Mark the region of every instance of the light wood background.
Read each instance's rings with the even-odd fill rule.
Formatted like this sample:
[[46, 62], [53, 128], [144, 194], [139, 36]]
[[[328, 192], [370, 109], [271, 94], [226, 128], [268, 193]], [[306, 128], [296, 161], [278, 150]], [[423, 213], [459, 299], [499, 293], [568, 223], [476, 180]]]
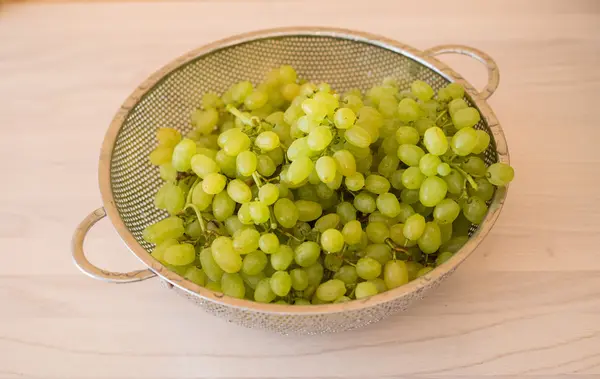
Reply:
[[[0, 5], [0, 343], [0, 378], [112, 379], [233, 378], [362, 378], [482, 377], [600, 377], [600, 122], [598, 107], [600, 88], [600, 1], [372, 1], [316, 1], [225, 0], [193, 2], [155, 2], [21, 3]], [[327, 25], [359, 29], [393, 38], [423, 49], [439, 44], [458, 43], [481, 48], [496, 59], [501, 71], [501, 86], [490, 102], [505, 129], [516, 174], [503, 213], [493, 231], [472, 257], [440, 289], [408, 311], [359, 331], [316, 337], [283, 337], [237, 327], [208, 315], [152, 281], [118, 286], [95, 281], [80, 274], [71, 262], [69, 241], [76, 224], [89, 212], [101, 205], [96, 174], [99, 147], [108, 124], [123, 99], [154, 70], [190, 49], [235, 33], [284, 25]], [[93, 229], [86, 246], [94, 263], [114, 271], [141, 267], [121, 243], [106, 220]], [[485, 69], [465, 57], [447, 57], [446, 61], [480, 87], [485, 81]]]

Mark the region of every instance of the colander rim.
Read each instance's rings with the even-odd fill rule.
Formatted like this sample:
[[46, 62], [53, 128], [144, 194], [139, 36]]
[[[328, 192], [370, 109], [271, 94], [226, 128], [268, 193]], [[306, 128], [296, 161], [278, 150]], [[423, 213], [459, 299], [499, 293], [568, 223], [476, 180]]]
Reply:
[[104, 207], [113, 226], [130, 251], [150, 269], [167, 282], [194, 296], [223, 305], [265, 314], [294, 314], [321, 315], [351, 311], [361, 310], [392, 301], [419, 291], [444, 278], [448, 273], [453, 271], [470, 255], [489, 232], [500, 214], [507, 192], [507, 188], [500, 188], [496, 191], [484, 220], [462, 248], [446, 263], [420, 278], [413, 280], [407, 284], [368, 298], [344, 303], [298, 306], [271, 304], [264, 304], [243, 299], [232, 298], [197, 285], [169, 270], [151, 256], [137, 241], [120, 216], [114, 198], [111, 181], [111, 161], [113, 150], [122, 126], [126, 121], [129, 114], [143, 97], [147, 93], [164, 78], [178, 68], [204, 55], [226, 48], [258, 40], [302, 36], [318, 36], [343, 39], [369, 44], [406, 56], [427, 67], [449, 80], [463, 85], [472, 102], [477, 106], [493, 135], [499, 162], [510, 163], [507, 145], [501, 126], [491, 108], [470, 83], [443, 62], [417, 49], [403, 43], [381, 36], [365, 32], [346, 29], [326, 27], [286, 27], [260, 30], [236, 35], [219, 40], [192, 50], [173, 60], [152, 74], [131, 93], [119, 108], [109, 126], [102, 144], [99, 160], [98, 175], [100, 190]]

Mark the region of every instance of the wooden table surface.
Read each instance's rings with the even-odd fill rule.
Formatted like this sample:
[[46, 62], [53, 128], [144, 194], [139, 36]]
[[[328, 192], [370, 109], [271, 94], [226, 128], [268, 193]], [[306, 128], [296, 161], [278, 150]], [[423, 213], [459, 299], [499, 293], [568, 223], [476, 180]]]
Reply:
[[[0, 205], [0, 378], [120, 379], [225, 378], [336, 378], [507, 377], [600, 377], [600, 126], [596, 102], [600, 89], [600, 2], [594, 1], [379, 1], [316, 1], [223, 0], [194, 2], [155, 2], [21, 3], [0, 5], [0, 166], [2, 170]], [[284, 25], [325, 25], [353, 28], [387, 36], [423, 49], [439, 44], [458, 43], [480, 48], [495, 58], [501, 71], [501, 85], [489, 102], [504, 127], [516, 173], [503, 212], [490, 235], [465, 264], [436, 291], [408, 311], [362, 330], [315, 337], [282, 337], [231, 325], [207, 314], [160, 286], [157, 280], [128, 285], [110, 285], [85, 277], [71, 264], [70, 237], [78, 222], [101, 203], [97, 182], [98, 151], [109, 121], [124, 98], [153, 71], [189, 49], [235, 33]], [[108, 221], [94, 227], [85, 246], [96, 264], [116, 271], [140, 268], [140, 264], [124, 247]], [[485, 69], [465, 57], [443, 58], [479, 87], [485, 82]]]

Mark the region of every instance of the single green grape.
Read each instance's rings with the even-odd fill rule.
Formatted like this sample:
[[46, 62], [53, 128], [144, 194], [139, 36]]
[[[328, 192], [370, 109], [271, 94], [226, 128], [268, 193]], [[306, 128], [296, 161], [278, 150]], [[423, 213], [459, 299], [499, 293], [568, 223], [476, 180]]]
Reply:
[[429, 84], [425, 82], [420, 80], [412, 81], [411, 88], [411, 92], [419, 99], [424, 102], [431, 99], [435, 93]]
[[294, 260], [294, 253], [291, 247], [284, 245], [280, 245], [277, 251], [271, 254], [270, 257], [271, 266], [276, 270], [283, 271], [287, 270]]
[[306, 268], [316, 263], [320, 255], [321, 250], [318, 244], [312, 241], [308, 241], [302, 243], [295, 248], [294, 255], [294, 259], [297, 264], [302, 267]]
[[403, 186], [407, 189], [416, 190], [420, 188], [423, 182], [426, 178], [418, 167], [409, 167], [402, 173], [402, 182]]
[[211, 245], [211, 249], [214, 260], [223, 271], [229, 273], [235, 273], [240, 271], [242, 267], [242, 257], [234, 249], [232, 240], [228, 237], [220, 236], [215, 239]]
[[409, 166], [418, 167], [421, 159], [426, 153], [419, 147], [415, 145], [411, 144], [404, 144], [399, 146], [397, 153], [398, 158], [404, 163]]
[[442, 179], [436, 176], [430, 176], [425, 179], [422, 183], [420, 187], [419, 194], [419, 199], [422, 205], [429, 207], [434, 207], [443, 200], [446, 196], [448, 189], [446, 182]]
[[342, 202], [337, 205], [336, 209], [336, 213], [339, 215], [341, 224], [345, 224], [349, 222], [349, 221], [356, 220], [356, 209], [351, 203], [347, 202]]
[[183, 220], [175, 216], [171, 216], [149, 226], [144, 229], [143, 234], [143, 239], [150, 243], [159, 244], [168, 239], [177, 239], [183, 235], [185, 231]]
[[298, 220], [305, 222], [313, 221], [317, 219], [321, 216], [322, 212], [322, 207], [318, 202], [303, 200], [299, 200], [295, 202], [296, 209], [298, 210]]
[[342, 281], [347, 285], [354, 285], [358, 279], [358, 275], [354, 266], [348, 265], [342, 265], [334, 275], [334, 279], [338, 279]]
[[308, 146], [311, 150], [319, 152], [323, 150], [330, 144], [333, 139], [333, 135], [331, 131], [327, 126], [323, 125], [318, 125], [308, 134], [307, 141]]
[[374, 259], [370, 257], [363, 257], [365, 258], [360, 258], [356, 264], [356, 271], [358, 276], [363, 279], [368, 280], [374, 279], [378, 277], [381, 273], [382, 267], [381, 263]]
[[425, 154], [421, 159], [419, 163], [419, 169], [424, 175], [429, 177], [437, 175], [438, 166], [442, 163], [441, 160], [438, 156], [431, 154]]
[[510, 165], [503, 163], [494, 163], [487, 168], [486, 179], [492, 184], [498, 186], [505, 186], [513, 180], [514, 176], [514, 169]]
[[247, 254], [243, 259], [242, 272], [248, 275], [258, 275], [265, 268], [268, 261], [265, 253], [259, 250], [255, 250]]
[[255, 224], [262, 224], [267, 222], [270, 218], [270, 212], [268, 206], [264, 203], [260, 201], [254, 201], [249, 203], [249, 212], [252, 219]]
[[336, 253], [341, 251], [344, 245], [344, 237], [341, 232], [335, 229], [328, 229], [322, 233], [320, 240], [322, 246], [325, 251], [333, 253]]
[[421, 277], [427, 274], [433, 270], [433, 267], [422, 267], [417, 273], [417, 278]]
[[420, 112], [419, 106], [413, 99], [409, 98], [404, 98], [399, 102], [397, 111], [398, 117], [401, 121], [406, 123], [415, 121], [419, 118]]
[[423, 231], [421, 235], [418, 240], [418, 245], [421, 250], [426, 254], [431, 254], [438, 250], [441, 244], [441, 232], [439, 227], [435, 221], [433, 222], [427, 222]]
[[347, 177], [354, 174], [356, 171], [356, 162], [353, 154], [349, 151], [345, 149], [337, 150], [333, 155], [333, 159], [336, 161], [338, 170], [343, 176]]
[[259, 243], [260, 234], [257, 230], [250, 228], [244, 228], [235, 233], [232, 245], [235, 251], [239, 254], [247, 254], [253, 251], [258, 249]]
[[398, 145], [406, 144], [415, 145], [419, 142], [420, 138], [419, 132], [416, 128], [409, 126], [400, 126], [397, 130], [395, 134], [395, 140]]
[[487, 202], [487, 201], [491, 200], [494, 194], [495, 188], [486, 178], [476, 178], [475, 181], [477, 185], [477, 190], [470, 186], [468, 187], [467, 191], [470, 196], [476, 196]]
[[467, 220], [475, 224], [480, 224], [484, 219], [487, 212], [488, 208], [485, 202], [480, 198], [476, 196], [472, 196], [467, 199], [467, 201], [463, 204], [462, 209], [463, 213]]
[[367, 281], [368, 282], [362, 282], [357, 284], [355, 291], [355, 295], [356, 299], [361, 299], [376, 295], [378, 292], [377, 288], [375, 284]]
[[486, 132], [482, 130], [476, 130], [477, 138], [477, 142], [475, 147], [472, 152], [474, 154], [480, 154], [484, 152], [488, 148], [491, 139], [489, 134]]
[[341, 297], [345, 294], [346, 290], [345, 283], [338, 279], [332, 279], [319, 285], [316, 291], [316, 296], [321, 300], [327, 302], [331, 302]]
[[455, 127], [459, 130], [466, 127], [473, 127], [479, 122], [481, 118], [478, 110], [472, 107], [466, 107], [468, 108], [458, 109], [452, 116], [452, 120]]
[[443, 177], [444, 177], [448, 175], [451, 173], [451, 166], [448, 164], [444, 162], [443, 162], [439, 164], [436, 169], [437, 174]]
[[309, 283], [309, 278], [308, 274], [306, 270], [301, 268], [296, 268], [290, 271], [290, 275], [292, 283], [292, 288], [297, 291], [302, 291], [308, 287]]
[[190, 139], [184, 138], [174, 147], [172, 155], [172, 165], [177, 171], [184, 172], [191, 170], [191, 161], [192, 157], [196, 154], [196, 143]]
[[222, 293], [228, 296], [242, 299], [245, 295], [245, 288], [244, 283], [242, 278], [239, 274], [235, 273], [224, 273], [221, 280], [221, 287]]
[[216, 262], [213, 257], [211, 248], [206, 248], [201, 251], [199, 256], [201, 265], [204, 272], [209, 279], [215, 282], [220, 282], [222, 276], [224, 272], [221, 268]]
[[390, 184], [388, 180], [384, 177], [379, 175], [367, 175], [365, 182], [365, 189], [370, 192], [377, 194], [382, 194], [388, 192], [390, 188]]
[[409, 205], [416, 204], [419, 200], [419, 190], [415, 190], [406, 188], [401, 191], [400, 199], [401, 198], [402, 203]]
[[461, 247], [467, 242], [469, 237], [465, 235], [463, 236], [455, 236], [453, 237], [448, 241], [440, 246], [440, 251], [447, 251], [453, 253], [455, 253], [460, 250]]
[[353, 205], [355, 209], [363, 213], [368, 214], [373, 212], [376, 208], [376, 201], [374, 197], [368, 192], [362, 190], [354, 199]]
[[269, 303], [273, 301], [277, 296], [274, 292], [271, 287], [271, 278], [264, 278], [257, 284], [254, 293], [254, 300], [261, 303]]
[[452, 138], [451, 143], [451, 147], [454, 152], [455, 153], [460, 156], [466, 156], [472, 153], [476, 146], [478, 137], [476, 131], [471, 127], [466, 127], [459, 130]]
[[[225, 176], [215, 172], [216, 173], [210, 173], [205, 176], [203, 181], [201, 187], [206, 194], [211, 195], [215, 195], [223, 191], [227, 183], [227, 179]], [[211, 196], [211, 201], [213, 197]]]
[[417, 278], [417, 275], [419, 271], [423, 268], [423, 265], [417, 262], [413, 261], [407, 261], [405, 263], [408, 275], [408, 280], [411, 281]]
[[446, 251], [439, 254], [435, 261], [436, 265], [436, 267], [441, 265], [450, 259], [453, 255], [453, 253], [449, 252]]
[[246, 176], [250, 176], [256, 171], [258, 163], [258, 159], [255, 153], [250, 151], [243, 151], [237, 155], [236, 160], [236, 166], [237, 170], [241, 175]]
[[213, 215], [217, 221], [224, 221], [234, 213], [236, 204], [234, 200], [229, 197], [227, 191], [223, 191], [214, 196], [212, 203], [212, 211]]
[[453, 169], [449, 174], [443, 177], [443, 179], [447, 185], [447, 191], [454, 195], [460, 195], [465, 187], [465, 179], [458, 171]]
[[403, 232], [405, 237], [412, 241], [416, 241], [420, 238], [423, 233], [425, 229], [426, 224], [425, 219], [421, 214], [415, 213], [407, 218], [405, 222], [404, 228]]
[[439, 202], [435, 207], [433, 214], [434, 218], [438, 224], [451, 224], [458, 216], [460, 212], [460, 206], [453, 199], [447, 198]]
[[285, 271], [277, 271], [270, 277], [270, 281], [271, 291], [278, 296], [286, 296], [290, 292], [292, 285], [292, 280], [289, 273]]
[[405, 262], [397, 260], [389, 260], [385, 265], [383, 271], [384, 280], [385, 284], [388, 289], [392, 289], [408, 283], [409, 279], [408, 270]]

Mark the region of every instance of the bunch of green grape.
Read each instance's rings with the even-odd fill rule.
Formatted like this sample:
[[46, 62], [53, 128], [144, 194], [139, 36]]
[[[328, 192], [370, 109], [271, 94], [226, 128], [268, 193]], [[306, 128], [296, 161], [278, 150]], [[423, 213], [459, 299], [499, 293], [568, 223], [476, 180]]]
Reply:
[[142, 238], [156, 245], [151, 255], [172, 270], [199, 285], [229, 296], [260, 302], [303, 305], [345, 302], [368, 297], [403, 285], [427, 273], [445, 262], [467, 242], [470, 225], [482, 223], [496, 187], [506, 185], [514, 178], [513, 168], [500, 162], [486, 167], [483, 156], [490, 143], [490, 135], [473, 127], [480, 121], [480, 113], [464, 101], [464, 89], [454, 82], [436, 92], [424, 81], [414, 81], [409, 89], [401, 90], [395, 80], [387, 79], [363, 94], [358, 89], [339, 95], [326, 83], [316, 84], [299, 79], [294, 69], [288, 65], [272, 70], [257, 87], [247, 81], [234, 84], [221, 96], [209, 92], [202, 97], [202, 106], [191, 114], [193, 129], [184, 139], [176, 129], [160, 128], [157, 133], [158, 146], [150, 155], [150, 162], [158, 167], [165, 183], [156, 193], [155, 206], [168, 212], [171, 216], [145, 228]]

